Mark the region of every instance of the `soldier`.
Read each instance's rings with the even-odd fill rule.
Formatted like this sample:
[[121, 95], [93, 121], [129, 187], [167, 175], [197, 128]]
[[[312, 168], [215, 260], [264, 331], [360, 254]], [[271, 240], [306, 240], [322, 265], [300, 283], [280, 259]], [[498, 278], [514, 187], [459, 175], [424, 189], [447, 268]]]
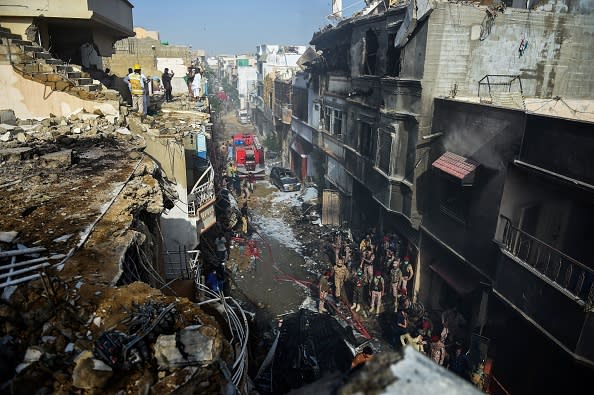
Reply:
[[329, 285], [328, 278], [330, 274], [327, 270], [326, 270], [320, 278], [319, 287], [319, 300], [320, 298], [318, 310], [319, 312], [320, 313], [328, 312], [327, 311], [324, 305], [326, 297], [329, 291]]
[[402, 263], [401, 263], [400, 267], [402, 274], [401, 284], [400, 288], [407, 292], [407, 284], [409, 280], [411, 280], [414, 274], [413, 268], [411, 263], [409, 263], [409, 257], [405, 256]]
[[341, 291], [344, 283], [348, 276], [348, 270], [344, 264], [343, 258], [338, 258], [336, 266], [335, 264], [334, 269], [335, 294], [338, 300], [341, 296]]
[[381, 301], [382, 297], [384, 293], [384, 280], [381, 274], [381, 271], [378, 270], [374, 272], [374, 276], [370, 283], [371, 302], [370, 313], [374, 313], [374, 306], [377, 306], [375, 313], [376, 315], [380, 313]]
[[356, 313], [360, 310], [363, 303], [363, 288], [366, 282], [364, 274], [362, 270], [358, 269], [353, 277], [353, 304], [351, 307]]
[[402, 273], [400, 267], [400, 260], [401, 259], [397, 258], [392, 261], [392, 267], [390, 273], [390, 278], [391, 288], [392, 294], [394, 298], [394, 311], [397, 312], [398, 310], [398, 292], [400, 283], [402, 279]]

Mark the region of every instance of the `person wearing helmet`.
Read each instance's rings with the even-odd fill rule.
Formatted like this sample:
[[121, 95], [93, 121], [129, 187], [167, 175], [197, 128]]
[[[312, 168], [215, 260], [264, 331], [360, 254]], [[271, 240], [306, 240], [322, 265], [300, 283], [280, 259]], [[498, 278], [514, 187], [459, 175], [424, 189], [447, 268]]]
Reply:
[[129, 86], [132, 96], [132, 104], [133, 110], [137, 111], [140, 114], [146, 115], [145, 108], [145, 93], [146, 85], [148, 81], [146, 77], [141, 72], [141, 67], [139, 64], [135, 64], [133, 68], [133, 72], [128, 75], [128, 80]]

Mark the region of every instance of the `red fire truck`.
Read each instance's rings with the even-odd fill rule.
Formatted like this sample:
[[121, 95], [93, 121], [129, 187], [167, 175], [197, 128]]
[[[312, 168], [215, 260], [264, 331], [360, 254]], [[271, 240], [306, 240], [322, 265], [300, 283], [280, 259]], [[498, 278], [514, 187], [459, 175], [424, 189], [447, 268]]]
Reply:
[[252, 134], [235, 134], [233, 137], [233, 159], [238, 171], [239, 177], [246, 177], [251, 171], [255, 177], [261, 179], [265, 177], [264, 155], [264, 151], [256, 136]]

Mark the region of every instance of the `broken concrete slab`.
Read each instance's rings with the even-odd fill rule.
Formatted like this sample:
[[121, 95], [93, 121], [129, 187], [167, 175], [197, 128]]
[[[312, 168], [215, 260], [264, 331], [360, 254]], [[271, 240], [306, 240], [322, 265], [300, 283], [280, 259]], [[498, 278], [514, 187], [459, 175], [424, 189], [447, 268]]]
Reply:
[[18, 232], [14, 231], [0, 231], [0, 242], [8, 243], [12, 243], [17, 236], [18, 236]]
[[217, 357], [217, 353], [215, 349], [215, 340], [214, 336], [205, 335], [203, 326], [199, 325], [191, 325], [179, 331], [179, 345], [177, 344], [176, 335], [160, 335], [157, 340], [155, 346], [155, 357], [160, 368], [167, 369], [199, 364], [209, 364]]
[[8, 142], [12, 140], [12, 133], [9, 131], [6, 132], [0, 135], [0, 141], [4, 142]]
[[136, 134], [140, 134], [144, 133], [147, 129], [146, 125], [143, 124], [141, 119], [137, 116], [129, 116], [127, 119], [128, 127], [132, 132]]
[[3, 161], [13, 162], [20, 161], [24, 159], [28, 159], [33, 150], [31, 147], [18, 147], [16, 148], [8, 148], [0, 150], [0, 160]]
[[91, 351], [83, 351], [75, 360], [75, 367], [72, 375], [73, 385], [78, 388], [85, 389], [100, 389], [104, 387], [108, 380], [112, 377], [113, 373], [112, 368], [107, 365], [103, 362], [94, 358]]
[[68, 150], [63, 150], [56, 152], [51, 153], [41, 156], [40, 159], [45, 166], [49, 168], [64, 168], [70, 166], [72, 163], [72, 149], [66, 149]]
[[16, 134], [16, 140], [21, 143], [26, 143], [30, 140], [30, 136], [27, 134], [23, 132], [19, 132], [21, 133]]

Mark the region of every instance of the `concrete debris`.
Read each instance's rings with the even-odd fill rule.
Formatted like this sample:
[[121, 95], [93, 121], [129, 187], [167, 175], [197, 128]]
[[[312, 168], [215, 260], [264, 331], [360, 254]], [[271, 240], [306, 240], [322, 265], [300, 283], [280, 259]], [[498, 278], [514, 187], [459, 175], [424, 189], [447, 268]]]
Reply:
[[124, 127], [122, 127], [115, 130], [115, 131], [120, 134], [125, 135], [130, 135], [131, 133], [131, 132], [128, 128]]
[[18, 234], [18, 232], [14, 231], [0, 231], [0, 242], [8, 243], [12, 243], [17, 236]]
[[88, 351], [83, 351], [75, 360], [76, 365], [73, 371], [72, 382], [75, 387], [83, 389], [100, 389], [104, 387], [108, 380], [112, 377], [113, 373], [112, 368], [107, 365], [102, 361], [94, 358], [92, 352]]
[[[190, 130], [192, 115], [127, 116], [127, 106], [119, 115], [101, 107], [92, 114], [79, 110], [67, 116], [53, 116], [43, 119], [16, 119], [11, 110], [0, 110], [0, 198], [6, 202], [0, 223], [2, 250], [9, 251], [25, 247], [43, 246], [48, 249], [44, 263], [50, 264], [37, 280], [27, 282], [26, 286], [7, 286], [2, 291], [3, 302], [0, 306], [0, 339], [19, 339], [0, 343], [0, 385], [18, 389], [20, 393], [109, 393], [168, 393], [185, 385], [194, 386], [204, 393], [216, 393], [228, 380], [219, 366], [233, 362], [233, 350], [226, 340], [217, 320], [187, 299], [162, 295], [154, 274], [134, 279], [126, 278], [124, 274], [143, 272], [142, 266], [158, 260], [154, 255], [155, 246], [161, 242], [157, 227], [163, 208], [162, 174], [157, 164], [144, 153], [146, 132], [151, 128], [181, 135]], [[168, 336], [176, 353], [160, 381], [157, 374], [158, 348], [154, 343]], [[101, 338], [107, 346], [117, 346], [125, 368], [111, 366], [110, 358], [102, 358], [95, 348]], [[147, 307], [151, 302], [161, 308], [172, 305], [176, 312], [156, 321], [153, 313], [147, 322]], [[22, 261], [41, 259], [39, 254], [27, 254]], [[10, 263], [12, 258], [0, 256], [0, 264]], [[110, 332], [114, 337], [101, 337]]]
[[206, 328], [201, 329], [201, 325], [194, 325], [183, 329], [179, 332], [179, 343], [177, 339], [178, 335], [163, 335], [159, 336], [155, 345], [155, 355], [159, 368], [165, 370], [191, 365], [211, 363], [217, 356], [215, 348], [215, 338], [202, 332], [208, 333]]
[[40, 157], [44, 167], [52, 169], [69, 167], [72, 163], [73, 157], [73, 153], [71, 149], [66, 149], [68, 150], [64, 150], [47, 154]]

